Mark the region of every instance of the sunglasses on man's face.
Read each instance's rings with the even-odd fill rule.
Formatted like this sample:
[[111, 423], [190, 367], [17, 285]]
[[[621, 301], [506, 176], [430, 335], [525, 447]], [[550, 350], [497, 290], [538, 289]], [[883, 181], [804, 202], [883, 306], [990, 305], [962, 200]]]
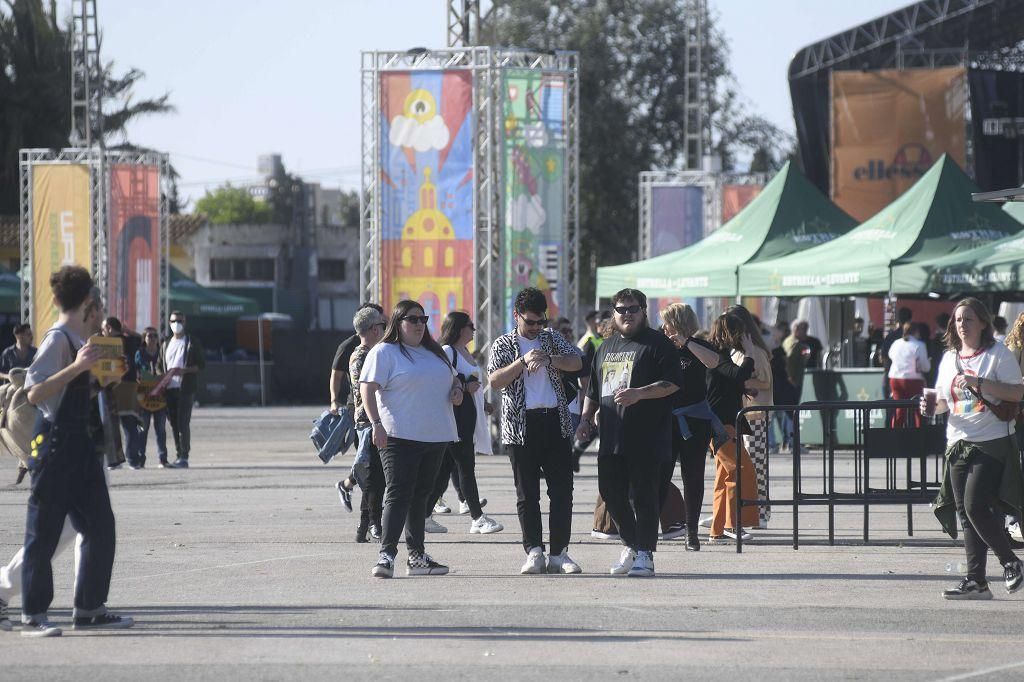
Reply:
[[526, 317], [521, 318], [526, 325], [530, 327], [543, 327], [547, 325], [549, 321], [545, 318], [535, 320], [531, 320]]
[[642, 306], [635, 304], [628, 306], [617, 306], [614, 308], [615, 312], [621, 315], [630, 314], [637, 314], [642, 310]]
[[407, 321], [413, 324], [427, 324], [429, 320], [429, 316], [425, 315], [419, 316], [412, 315], [408, 315], [401, 318], [403, 321]]

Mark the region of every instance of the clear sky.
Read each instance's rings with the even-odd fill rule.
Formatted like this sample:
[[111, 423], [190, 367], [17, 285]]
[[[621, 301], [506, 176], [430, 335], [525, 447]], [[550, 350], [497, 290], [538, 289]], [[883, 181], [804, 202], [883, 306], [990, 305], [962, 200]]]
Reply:
[[[359, 181], [360, 147], [360, 52], [364, 50], [398, 50], [416, 46], [441, 47], [445, 40], [446, 0], [97, 0], [103, 43], [100, 56], [122, 67], [135, 66], [147, 74], [137, 94], [150, 97], [168, 91], [178, 113], [141, 119], [128, 129], [131, 141], [167, 152], [182, 177], [180, 187], [183, 197], [199, 198], [205, 189], [230, 180], [238, 184], [257, 179], [256, 161], [259, 154], [280, 152], [288, 169], [325, 185], [357, 188]], [[906, 0], [708, 0], [730, 43], [732, 68], [750, 107], [791, 132], [793, 125], [786, 73], [792, 54], [805, 45], [908, 4]], [[71, 0], [59, 0], [59, 6], [67, 11]]]

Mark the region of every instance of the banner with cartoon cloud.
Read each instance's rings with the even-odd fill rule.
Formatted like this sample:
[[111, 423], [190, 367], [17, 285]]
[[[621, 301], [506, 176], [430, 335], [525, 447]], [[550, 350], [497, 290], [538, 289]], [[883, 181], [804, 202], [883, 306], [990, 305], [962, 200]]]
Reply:
[[502, 105], [504, 121], [503, 167], [504, 173], [504, 223], [506, 290], [506, 322], [511, 325], [513, 298], [519, 290], [528, 286], [538, 287], [548, 298], [548, 316], [554, 320], [564, 306], [564, 290], [567, 283], [564, 250], [566, 183], [564, 171], [566, 148], [565, 96], [566, 76], [512, 68], [504, 73]]
[[400, 299], [418, 300], [429, 317], [429, 330], [436, 336], [446, 313], [457, 310], [473, 311], [473, 188], [474, 178], [472, 73], [467, 70], [441, 71], [397, 71], [380, 73], [380, 190], [382, 234], [381, 257], [382, 304], [389, 311]]

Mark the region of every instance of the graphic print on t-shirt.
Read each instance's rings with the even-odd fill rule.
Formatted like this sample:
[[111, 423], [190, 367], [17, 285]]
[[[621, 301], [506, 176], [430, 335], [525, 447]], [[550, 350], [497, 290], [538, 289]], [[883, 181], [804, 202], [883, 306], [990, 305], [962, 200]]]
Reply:
[[[955, 383], [955, 375], [949, 389], [952, 400], [950, 410], [952, 414], [960, 415], [980, 413], [986, 411], [986, 407], [972, 392], [956, 388]], [[965, 376], [977, 376], [975, 372], [968, 368], [964, 368], [963, 372]]]
[[634, 352], [607, 353], [601, 366], [602, 376], [602, 397], [613, 397], [618, 390], [629, 387], [634, 363]]

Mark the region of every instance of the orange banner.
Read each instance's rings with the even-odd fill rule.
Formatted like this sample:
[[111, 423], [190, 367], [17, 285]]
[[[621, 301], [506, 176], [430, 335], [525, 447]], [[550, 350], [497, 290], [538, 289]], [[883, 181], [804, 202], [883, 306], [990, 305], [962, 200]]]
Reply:
[[154, 165], [137, 165], [115, 164], [110, 167], [110, 232], [108, 242], [108, 313], [119, 318], [126, 329], [140, 332], [147, 326], [159, 327], [160, 257], [159, 202], [159, 167]]
[[722, 201], [721, 220], [722, 224], [726, 223], [746, 207], [762, 190], [764, 186], [758, 185], [747, 185], [730, 184], [722, 186]]
[[80, 164], [34, 164], [32, 168], [32, 202], [33, 244], [31, 281], [33, 285], [32, 316], [29, 321], [38, 340], [58, 319], [49, 284], [50, 275], [65, 265], [80, 265], [91, 270], [90, 183], [90, 171], [88, 166]]
[[966, 163], [966, 70], [961, 67], [939, 69], [858, 71], [836, 71], [831, 74], [832, 102], [832, 130], [831, 177], [832, 197], [837, 205], [859, 221], [866, 220], [890, 203], [917, 181], [944, 152], [963, 167]]

